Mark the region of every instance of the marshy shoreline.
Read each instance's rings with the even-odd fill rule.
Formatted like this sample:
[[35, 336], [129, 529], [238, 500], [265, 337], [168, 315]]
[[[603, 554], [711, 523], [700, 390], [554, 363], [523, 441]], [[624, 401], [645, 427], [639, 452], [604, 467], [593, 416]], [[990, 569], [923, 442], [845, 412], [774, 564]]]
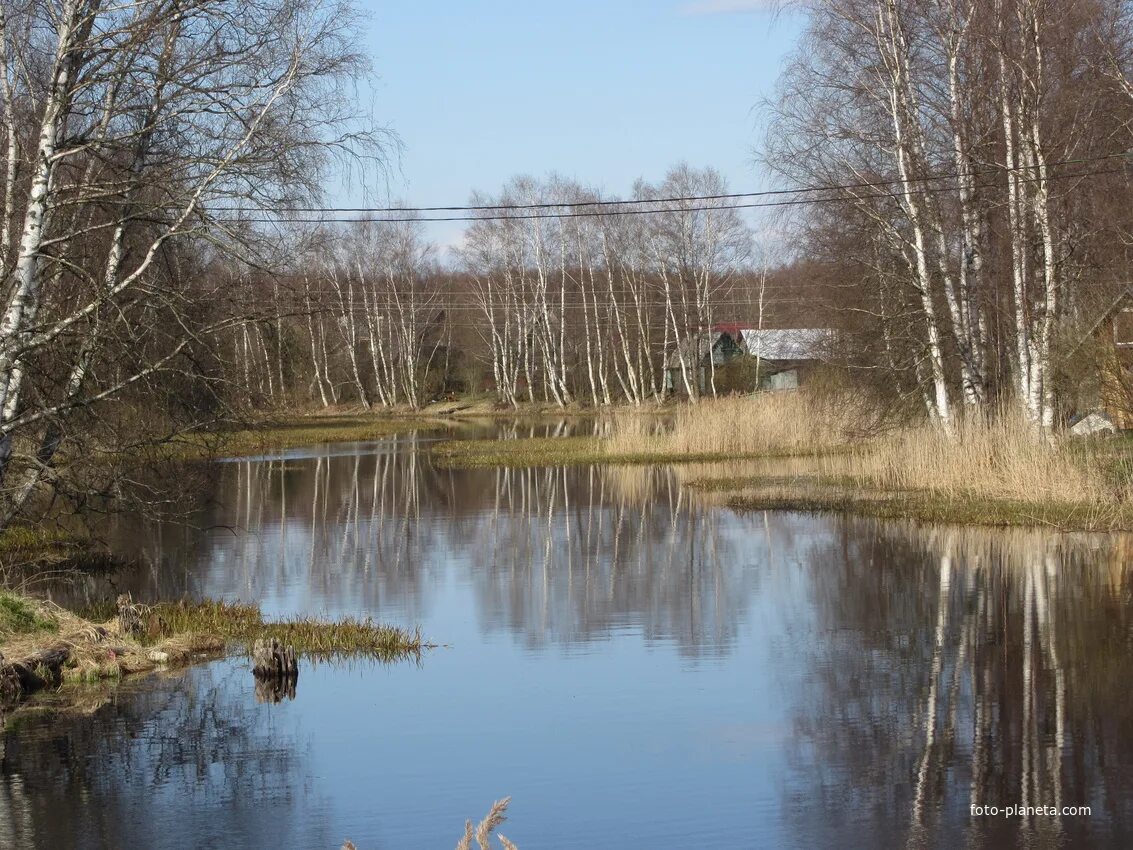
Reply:
[[1006, 408], [992, 417], [976, 416], [956, 420], [950, 434], [930, 422], [886, 417], [866, 399], [846, 393], [823, 394], [804, 390], [705, 400], [696, 405], [662, 409], [665, 420], [638, 409], [617, 409], [603, 418], [602, 436], [541, 437], [500, 440], [452, 440], [437, 444], [430, 452], [436, 464], [450, 468], [607, 465], [668, 465], [683, 471], [683, 485], [735, 510], [774, 510], [853, 514], [878, 518], [961, 525], [1045, 527], [1069, 531], [1133, 531], [1133, 442], [1124, 436], [1080, 438], [1037, 432], [1020, 413]]
[[[385, 413], [347, 411], [283, 419], [182, 445], [186, 461], [225, 455], [240, 457], [305, 446], [372, 440], [420, 430], [447, 431], [453, 436], [428, 448], [429, 461], [441, 468], [537, 467], [599, 465], [662, 465], [676, 468], [681, 485], [699, 497], [738, 511], [773, 510], [852, 514], [933, 524], [1040, 527], [1069, 531], [1133, 531], [1133, 445], [1125, 438], [1078, 440], [1038, 435], [1013, 414], [959, 421], [951, 435], [927, 423], [885, 421], [864, 399], [802, 391], [705, 400], [697, 404], [595, 411], [538, 407], [517, 412], [453, 405], [451, 409]], [[349, 618], [332, 622], [307, 617], [269, 622], [255, 606], [212, 601], [168, 602], [139, 607], [139, 630], [123, 629], [120, 615], [82, 617], [22, 591], [0, 591], [0, 700], [10, 706], [41, 688], [97, 682], [183, 665], [229, 652], [249, 651], [254, 641], [274, 639], [308, 657], [362, 656], [388, 662], [420, 656], [426, 645], [418, 632]], [[44, 526], [16, 526], [0, 534], [0, 561], [12, 586], [12, 567], [86, 571], [111, 568], [124, 562], [94, 540]], [[564, 421], [593, 420], [588, 436], [563, 428], [560, 435], [466, 440], [461, 427], [487, 421]]]
[[83, 687], [135, 675], [174, 669], [229, 654], [250, 653], [254, 642], [275, 640], [307, 659], [363, 658], [385, 663], [420, 659], [423, 651], [432, 647], [419, 632], [350, 617], [333, 620], [305, 617], [266, 620], [257, 606], [208, 600], [144, 605], [135, 603], [127, 596], [119, 597], [116, 614], [106, 619], [81, 616], [50, 601], [14, 591], [0, 590], [0, 715], [16, 708], [41, 689], [68, 691], [80, 703]]

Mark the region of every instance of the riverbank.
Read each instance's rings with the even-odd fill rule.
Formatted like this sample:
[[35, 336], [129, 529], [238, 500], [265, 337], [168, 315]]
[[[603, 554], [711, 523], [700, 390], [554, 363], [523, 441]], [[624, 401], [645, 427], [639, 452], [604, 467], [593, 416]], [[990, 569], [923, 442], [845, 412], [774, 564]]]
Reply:
[[298, 655], [324, 660], [342, 656], [369, 658], [386, 663], [417, 657], [431, 645], [424, 643], [419, 632], [352, 618], [329, 621], [300, 617], [267, 621], [257, 606], [213, 601], [164, 603], [151, 606], [135, 604], [127, 597], [119, 598], [116, 614], [102, 621], [82, 617], [51, 602], [11, 591], [0, 590], [0, 711], [14, 707], [32, 693], [45, 688], [75, 687], [157, 670], [175, 668], [230, 652], [249, 651], [254, 641], [273, 639], [294, 649]]
[[[1068, 530], [1133, 530], [1133, 442], [1123, 438], [1081, 440], [1040, 438], [1022, 419], [1008, 411], [991, 420], [960, 421], [951, 437], [926, 422], [896, 420], [856, 393], [801, 391], [637, 408], [625, 406], [599, 412], [582, 406], [526, 405], [517, 411], [483, 398], [438, 402], [419, 410], [368, 411], [346, 410], [272, 421], [255, 430], [232, 433], [221, 446], [227, 455], [257, 454], [305, 445], [373, 439], [422, 428], [449, 429], [454, 436], [429, 450], [434, 463], [444, 468], [473, 468], [592, 465], [709, 464], [736, 461], [797, 461], [787, 473], [773, 465], [746, 475], [720, 474], [689, 480], [689, 485], [738, 510], [771, 509], [838, 512], [943, 523], [1053, 527]], [[506, 439], [462, 439], [460, 426], [502, 420], [537, 421], [597, 417], [601, 436], [537, 436]]]
[[801, 478], [785, 481], [772, 476], [753, 476], [739, 479], [693, 479], [685, 484], [692, 490], [715, 496], [724, 505], [739, 512], [771, 510], [819, 514], [834, 513], [889, 520], [908, 520], [929, 524], [997, 527], [1049, 528], [1061, 531], [1085, 531], [1098, 532], [1133, 531], [1133, 509], [1127, 504], [1106, 505], [1098, 503], [995, 499], [975, 497], [956, 497], [930, 492], [886, 492], [851, 486], [839, 481]]
[[[236, 429], [181, 434], [167, 444], [167, 455], [174, 459], [203, 459], [221, 457], [246, 457], [321, 444], [371, 441], [419, 430], [435, 430], [502, 421], [528, 421], [532, 422], [611, 415], [608, 409], [599, 410], [576, 404], [563, 407], [547, 403], [525, 403], [518, 408], [502, 407], [491, 399], [478, 398], [465, 400], [438, 401], [421, 408], [400, 407], [364, 409], [356, 406], [308, 411], [269, 413], [261, 420]], [[669, 411], [668, 405], [644, 408], [616, 408], [628, 414], [630, 410], [646, 414]]]
[[[1043, 526], [1069, 530], [1133, 530], [1133, 442], [1123, 438], [1078, 440], [1062, 435], [1044, 436], [1008, 410], [993, 419], [975, 418], [956, 422], [951, 435], [928, 423], [884, 417], [859, 397], [796, 392], [707, 401], [670, 412], [669, 421], [616, 411], [609, 418], [602, 437], [546, 438], [444, 442], [431, 450], [437, 464], [457, 468], [637, 464], [720, 464], [718, 471], [700, 469], [684, 483], [737, 510], [769, 509], [836, 512], [928, 522], [1001, 526]], [[737, 473], [733, 461], [750, 460], [749, 469]]]
[[397, 415], [350, 411], [269, 418], [245, 428], [182, 435], [168, 444], [169, 458], [187, 460], [226, 457], [243, 457], [261, 455], [291, 449], [332, 443], [373, 441], [416, 430], [447, 427], [446, 419], [421, 415]]

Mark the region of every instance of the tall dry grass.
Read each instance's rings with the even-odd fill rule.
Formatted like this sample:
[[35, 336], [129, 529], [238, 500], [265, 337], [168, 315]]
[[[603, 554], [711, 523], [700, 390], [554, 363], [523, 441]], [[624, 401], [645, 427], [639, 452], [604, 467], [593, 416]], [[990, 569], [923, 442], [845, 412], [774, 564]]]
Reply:
[[884, 490], [909, 490], [926, 491], [946, 497], [977, 496], [990, 499], [1033, 502], [1101, 503], [1124, 499], [1129, 495], [1110, 478], [1100, 455], [1089, 450], [1089, 444], [1074, 446], [1065, 438], [1042, 435], [1019, 413], [1008, 409], [990, 419], [978, 415], [958, 420], [951, 436], [928, 423], [905, 427], [863, 445], [854, 447], [849, 454], [825, 464], [830, 474], [838, 471]]
[[683, 407], [673, 417], [671, 428], [659, 431], [655, 422], [633, 414], [616, 414], [613, 433], [606, 443], [609, 452], [617, 454], [702, 455], [808, 454], [839, 449], [878, 430], [881, 425], [877, 410], [859, 396], [841, 392], [825, 393], [803, 389], [795, 392], [762, 393], [754, 396], [721, 398]]
[[[472, 843], [474, 839], [480, 850], [492, 850], [490, 842], [491, 837], [498, 827], [508, 819], [505, 814], [512, 798], [506, 797], [495, 802], [483, 820], [474, 828], [471, 820], [466, 821], [465, 833], [456, 846], [456, 850], [472, 850]], [[496, 836], [499, 840], [503, 850], [518, 850], [517, 846], [497, 831]], [[341, 850], [359, 850], [351, 840], [347, 839], [342, 846]]]
[[[471, 843], [474, 837], [480, 850], [491, 850], [490, 841], [491, 834], [507, 819], [505, 814], [512, 798], [506, 797], [494, 802], [487, 816], [479, 823], [474, 832], [471, 819], [466, 822], [464, 835], [456, 846], [456, 850], [471, 850]], [[501, 834], [497, 833], [497, 837], [505, 850], [518, 850], [515, 844]]]
[[900, 421], [883, 414], [869, 399], [842, 391], [803, 390], [706, 401], [681, 409], [674, 417], [671, 428], [661, 433], [640, 417], [616, 418], [614, 434], [604, 443], [611, 454], [657, 455], [659, 459], [698, 455], [796, 457], [803, 468], [768, 473], [778, 479], [831, 483], [886, 492], [911, 491], [946, 498], [958, 497], [1013, 501], [1103, 504], [1129, 500], [1133, 492], [1113, 474], [1114, 462], [1093, 444], [1040, 434], [1021, 413], [1008, 408], [993, 416], [961, 417], [950, 434], [924, 420]]

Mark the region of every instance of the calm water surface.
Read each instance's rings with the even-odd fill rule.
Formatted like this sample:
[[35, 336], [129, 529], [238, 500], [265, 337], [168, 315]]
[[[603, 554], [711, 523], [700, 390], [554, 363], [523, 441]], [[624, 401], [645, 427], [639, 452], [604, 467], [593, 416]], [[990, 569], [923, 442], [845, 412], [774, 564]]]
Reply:
[[[226, 660], [92, 694], [87, 715], [17, 714], [0, 742], [0, 848], [337, 848], [347, 836], [362, 850], [453, 847], [466, 817], [480, 817], [496, 797], [515, 797], [504, 833], [522, 848], [1133, 847], [1133, 614], [1130, 541], [1125, 538], [945, 529], [783, 513], [737, 514], [680, 486], [688, 470], [629, 468], [447, 471], [431, 466], [425, 434], [227, 464], [199, 526], [123, 527], [119, 534], [146, 554], [149, 564], [65, 590], [72, 603], [128, 590], [141, 599], [187, 595], [255, 601], [269, 614], [353, 614], [421, 628], [439, 647], [415, 665], [327, 664], [304, 667], [294, 699], [259, 703], [245, 659]], [[972, 818], [971, 805], [1092, 806], [1089, 817]]]

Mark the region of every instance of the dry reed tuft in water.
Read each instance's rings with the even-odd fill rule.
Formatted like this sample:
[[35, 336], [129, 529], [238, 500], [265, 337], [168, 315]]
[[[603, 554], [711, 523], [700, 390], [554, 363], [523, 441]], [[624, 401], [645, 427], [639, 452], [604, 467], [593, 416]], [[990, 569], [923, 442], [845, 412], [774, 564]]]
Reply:
[[[479, 823], [474, 832], [471, 819], [466, 821], [465, 832], [455, 850], [471, 850], [471, 843], [474, 837], [481, 850], [490, 850], [490, 838], [493, 831], [506, 820], [506, 812], [512, 797], [506, 797], [493, 803], [487, 816]], [[505, 850], [517, 850], [516, 846], [502, 835], [497, 835]]]

